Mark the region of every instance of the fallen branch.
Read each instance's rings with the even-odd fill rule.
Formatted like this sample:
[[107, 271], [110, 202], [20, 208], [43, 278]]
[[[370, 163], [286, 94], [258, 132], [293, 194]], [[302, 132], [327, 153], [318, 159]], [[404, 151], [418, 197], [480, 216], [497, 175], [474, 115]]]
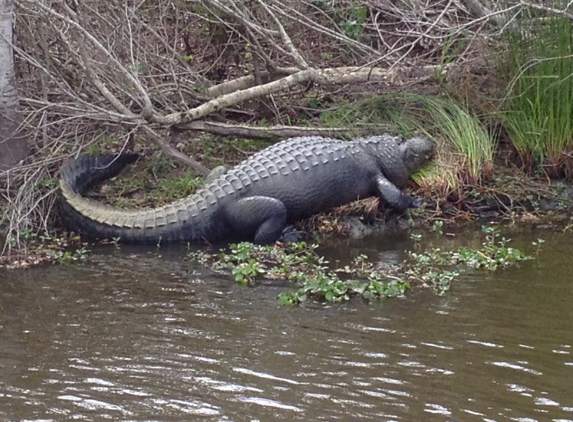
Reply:
[[[249, 75], [241, 77], [210, 87], [206, 89], [204, 93], [210, 98], [216, 98], [223, 95], [230, 94], [237, 91], [249, 88], [256, 85], [256, 80], [254, 75]], [[277, 80], [279, 78], [297, 73], [300, 69], [293, 67], [287, 68], [278, 68], [274, 71], [272, 73], [267, 71], [260, 72], [262, 82], [266, 83]]]
[[[239, 103], [286, 90], [304, 82], [313, 82], [321, 84], [347, 84], [369, 82], [381, 82], [390, 80], [400, 73], [400, 69], [389, 70], [376, 68], [346, 67], [338, 68], [308, 69], [262, 85], [254, 86], [223, 95], [185, 112], [172, 113], [163, 117], [154, 116], [154, 122], [164, 125], [183, 125], [192, 121], [201, 119], [221, 109], [235, 105]], [[420, 69], [423, 79], [434, 74], [435, 70], [440, 70], [440, 66], [427, 66]], [[255, 77], [251, 79], [244, 79], [242, 83], [255, 83]]]
[[325, 128], [286, 126], [256, 127], [247, 125], [229, 124], [206, 121], [194, 121], [177, 126], [177, 129], [201, 131], [224, 136], [236, 136], [248, 138], [267, 139], [277, 139], [304, 136], [322, 136], [342, 138], [349, 138], [357, 136], [365, 136], [370, 134], [374, 131], [380, 132], [384, 132], [390, 129], [385, 127], [362, 129], [334, 128]]

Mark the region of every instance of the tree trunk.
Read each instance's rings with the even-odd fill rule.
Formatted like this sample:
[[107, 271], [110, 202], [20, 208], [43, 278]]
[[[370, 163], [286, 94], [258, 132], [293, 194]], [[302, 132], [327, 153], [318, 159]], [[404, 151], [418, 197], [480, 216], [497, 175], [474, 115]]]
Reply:
[[13, 36], [14, 8], [14, 0], [0, 0], [0, 171], [9, 169], [15, 166], [22, 160], [26, 158], [28, 149], [26, 140], [19, 129], [20, 125], [20, 118], [18, 112], [18, 92], [16, 87], [12, 43]]

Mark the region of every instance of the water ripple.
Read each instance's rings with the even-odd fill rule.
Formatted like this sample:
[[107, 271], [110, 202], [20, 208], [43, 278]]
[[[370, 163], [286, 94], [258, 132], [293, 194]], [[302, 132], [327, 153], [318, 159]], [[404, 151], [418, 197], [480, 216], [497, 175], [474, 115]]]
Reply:
[[273, 400], [257, 397], [241, 397], [236, 400], [246, 403], [250, 403], [260, 405], [260, 406], [276, 408], [283, 410], [288, 410], [296, 412], [303, 412], [303, 409], [298, 407], [284, 404]]
[[529, 373], [535, 375], [543, 375], [542, 372], [537, 371], [529, 368], [524, 367], [524, 366], [509, 362], [500, 361], [494, 362], [496, 361], [492, 362], [489, 362], [491, 365], [517, 370]]

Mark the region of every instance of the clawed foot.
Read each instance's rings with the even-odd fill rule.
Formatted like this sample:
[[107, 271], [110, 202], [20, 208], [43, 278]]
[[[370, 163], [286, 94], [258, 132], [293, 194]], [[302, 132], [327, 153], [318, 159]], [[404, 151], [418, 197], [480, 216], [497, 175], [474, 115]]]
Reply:
[[411, 199], [410, 208], [420, 208], [423, 204], [423, 199], [419, 197], [410, 196]]
[[288, 226], [283, 230], [279, 239], [280, 241], [285, 242], [297, 242], [301, 240], [301, 239], [306, 233], [305, 231], [297, 230], [294, 229], [293, 226]]

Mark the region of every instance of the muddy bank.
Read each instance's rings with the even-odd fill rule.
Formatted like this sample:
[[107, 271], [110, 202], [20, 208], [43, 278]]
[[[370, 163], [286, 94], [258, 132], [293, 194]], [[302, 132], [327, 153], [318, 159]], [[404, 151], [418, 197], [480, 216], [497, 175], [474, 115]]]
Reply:
[[[560, 181], [548, 182], [523, 177], [503, 185], [501, 179], [495, 184], [475, 188], [463, 198], [450, 197], [446, 199], [430, 195], [424, 197], [424, 203], [421, 208], [408, 210], [405, 214], [401, 215], [380, 206], [377, 198], [370, 198], [340, 207], [330, 212], [314, 216], [297, 224], [296, 228], [316, 234], [319, 238], [329, 235], [342, 236], [357, 239], [376, 233], [394, 233], [417, 228], [431, 229], [436, 221], [461, 226], [475, 222], [494, 223], [528, 223], [533, 225], [558, 226], [567, 225], [573, 218], [573, 185]], [[417, 195], [424, 195], [418, 191]]]

